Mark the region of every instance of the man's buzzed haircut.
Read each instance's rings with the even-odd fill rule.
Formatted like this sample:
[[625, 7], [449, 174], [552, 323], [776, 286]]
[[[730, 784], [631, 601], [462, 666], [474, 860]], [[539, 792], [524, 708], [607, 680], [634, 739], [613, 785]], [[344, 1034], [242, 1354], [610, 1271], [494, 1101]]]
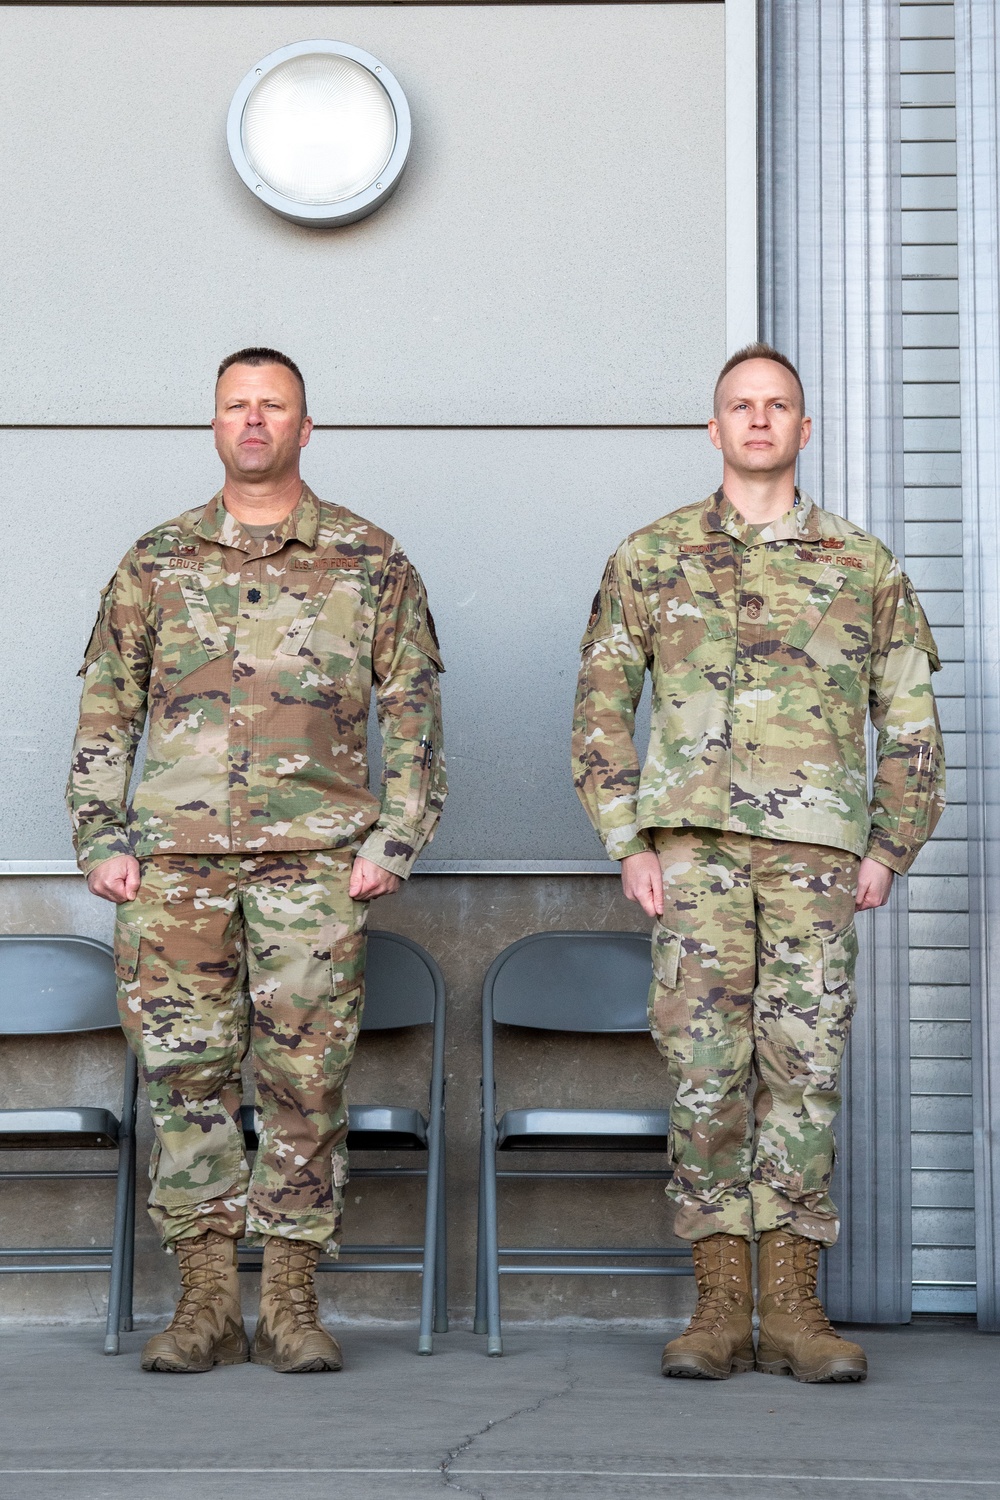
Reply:
[[264, 347], [248, 347], [229, 355], [221, 362], [217, 374], [217, 382], [232, 365], [240, 364], [258, 367], [270, 364], [279, 364], [288, 369], [296, 378], [300, 386], [302, 395], [302, 413], [303, 419], [307, 414], [307, 406], [304, 379], [299, 368], [291, 358], [276, 349]]
[[713, 398], [713, 409], [718, 412], [718, 399], [720, 386], [727, 375], [739, 365], [750, 360], [761, 359], [769, 360], [782, 366], [792, 374], [798, 387], [801, 413], [805, 415], [805, 402], [803, 385], [797, 370], [787, 356], [765, 342], [753, 342], [735, 352], [724, 364], [716, 382]]

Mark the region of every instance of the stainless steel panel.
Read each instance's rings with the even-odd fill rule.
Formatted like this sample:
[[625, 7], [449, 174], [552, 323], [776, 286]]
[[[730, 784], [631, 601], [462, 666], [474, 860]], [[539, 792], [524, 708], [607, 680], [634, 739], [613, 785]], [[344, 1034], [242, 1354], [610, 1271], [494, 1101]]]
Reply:
[[918, 1020], [970, 1021], [971, 1015], [970, 988], [961, 985], [929, 986], [910, 984], [910, 1002], [911, 1022]]
[[941, 1208], [974, 1209], [974, 1178], [970, 1161], [969, 1169], [965, 1171], [914, 1170], [911, 1181], [912, 1204], [914, 1208]]
[[925, 175], [954, 174], [956, 168], [955, 147], [951, 141], [921, 141], [919, 142], [904, 142], [901, 149], [903, 175]]
[[[965, 1059], [971, 1057], [971, 1022], [961, 1021], [929, 1021], [911, 1020], [910, 1026], [911, 1046], [911, 1058]], [[911, 972], [913, 950], [911, 948]]]
[[[967, 799], [967, 771], [953, 766], [946, 771], [946, 793], [953, 801], [966, 803]], [[942, 668], [942, 676], [945, 668]]]
[[[907, 384], [904, 389], [904, 417], [933, 417], [956, 416], [960, 415], [960, 384], [955, 383], [945, 383]], [[940, 247], [923, 247], [932, 250]]]
[[969, 937], [969, 921], [967, 913], [963, 912], [937, 910], [933, 911], [914, 912], [911, 905], [909, 920], [909, 939], [911, 947], [968, 947]]
[[915, 1247], [953, 1246], [960, 1247], [971, 1247], [975, 1245], [975, 1215], [973, 1210], [952, 1208], [944, 1209], [918, 1208], [913, 1210], [913, 1243]]
[[[809, 491], [902, 551], [902, 486], [901, 323], [898, 6], [890, 0], [819, 0], [807, 6], [791, 0], [763, 0], [761, 7], [761, 332], [797, 360], [814, 408], [823, 414], [800, 468]], [[861, 999], [845, 1067], [845, 1108], [840, 1127], [842, 1238], [826, 1260], [826, 1298], [837, 1316], [901, 1322], [909, 1318], [908, 1099], [906, 1072], [906, 911], [899, 889], [876, 927], [862, 921]]]
[[[973, 1140], [971, 1132], [957, 1133], [915, 1131], [913, 1137], [912, 1167], [932, 1171], [955, 1172], [971, 1172], [973, 1167]], [[924, 1105], [930, 1101], [923, 1100]]]
[[954, 37], [954, 13], [952, 4], [940, 4], [917, 5], [906, 4], [905, 0], [901, 7], [900, 32], [902, 38]]
[[[904, 434], [907, 450], [911, 452], [930, 451], [957, 453], [961, 450], [961, 426], [959, 417], [924, 416], [907, 418], [904, 423]], [[949, 286], [952, 284], [943, 282], [940, 286]]]
[[915, 73], [954, 73], [955, 46], [950, 37], [953, 29], [949, 27], [949, 39], [918, 40], [904, 39], [900, 41], [900, 66], [902, 74]]
[[[962, 733], [966, 727], [966, 706], [964, 698], [954, 698], [942, 697], [938, 705], [942, 731]], [[953, 825], [954, 817], [951, 822], [945, 822], [950, 813], [947, 808], [939, 826], [942, 830], [941, 836], [947, 837], [956, 836], [949, 831]], [[961, 836], [967, 836], [967, 820], [962, 820], [966, 823]], [[934, 629], [940, 628], [935, 620]], [[954, 795], [950, 801], [954, 802]]]
[[907, 485], [941, 485], [952, 486], [960, 484], [962, 474], [961, 455], [957, 453], [907, 453], [904, 459], [904, 480]]
[[901, 129], [903, 141], [932, 141], [936, 140], [955, 141], [955, 112], [953, 108], [944, 107], [923, 109], [911, 107], [903, 110]]
[[996, 85], [1000, 66], [1000, 17], [994, 0], [957, 0], [955, 8], [958, 97], [958, 183], [965, 478], [966, 499], [970, 722], [969, 736], [970, 804], [974, 814], [971, 848], [973, 934], [974, 1111], [976, 1138], [978, 1320], [982, 1329], [1000, 1332], [1000, 1008], [997, 991], [1000, 958], [1000, 803], [997, 798], [998, 748], [1000, 741], [1000, 328], [1000, 104]]
[[914, 1280], [976, 1283], [975, 1251], [971, 1249], [954, 1249], [945, 1247], [929, 1249], [915, 1249], [913, 1253], [912, 1266]]
[[[965, 767], [967, 752], [966, 746], [967, 738], [964, 734], [950, 734], [946, 733], [942, 736], [947, 767], [956, 768]], [[961, 632], [942, 629], [938, 631], [938, 636], [952, 636], [961, 635]], [[946, 643], [938, 639], [939, 652], [946, 653]], [[943, 659], [948, 660], [949, 656], [945, 654]]]
[[913, 209], [902, 213], [903, 242], [904, 246], [922, 244], [955, 244], [956, 216], [954, 211]]
[[902, 179], [902, 210], [941, 210], [954, 209], [956, 205], [956, 191], [954, 178], [950, 176], [940, 177], [922, 176]]
[[927, 877], [911, 875], [908, 879], [909, 907], [911, 911], [929, 911], [968, 912], [969, 883], [967, 878], [955, 877]]
[[943, 841], [937, 842], [933, 840], [922, 849], [912, 867], [913, 872], [921, 875], [930, 876], [941, 874], [967, 875], [969, 862], [968, 844], [964, 841]]
[[[930, 625], [935, 628], [941, 626], [960, 626], [964, 624], [963, 603], [963, 596], [961, 592], [934, 592], [927, 589], [920, 592], [921, 602]], [[964, 720], [959, 724], [953, 721], [946, 726], [950, 729], [965, 729]]]
[[969, 984], [969, 957], [967, 951], [957, 950], [939, 951], [913, 948], [910, 953], [910, 975], [912, 983], [927, 984], [944, 984], [953, 983], [965, 985]]
[[962, 556], [963, 540], [961, 524], [950, 522], [907, 522], [905, 528], [905, 553], [908, 558], [917, 555], [936, 556]]
[[961, 520], [962, 510], [961, 490], [957, 487], [925, 487], [911, 486], [906, 488], [904, 495], [905, 518], [909, 521], [932, 521]]
[[959, 377], [959, 353], [957, 348], [951, 349], [904, 349], [902, 355], [903, 373], [905, 381], [957, 381]]
[[[911, 580], [923, 597], [924, 591], [955, 590], [960, 592], [963, 587], [963, 563], [961, 558], [923, 557], [907, 558], [906, 570]], [[935, 692], [941, 693], [941, 674], [935, 676]]]
[[969, 1132], [968, 1138], [971, 1143], [972, 1117], [972, 1106], [971, 1095], [940, 1095], [928, 1094], [912, 1098], [911, 1115], [914, 1131], [950, 1132]]
[[914, 1314], [976, 1315], [977, 1307], [977, 1294], [974, 1286], [961, 1287], [951, 1286], [934, 1287], [914, 1284], [912, 1295], [912, 1309]]
[[906, 75], [901, 78], [901, 103], [922, 106], [938, 104], [955, 104], [955, 81], [953, 75], [945, 74], [923, 73]]
[[[952, 804], [946, 806], [932, 838], [940, 841], [965, 840], [968, 835], [968, 817], [966, 804]], [[943, 708], [961, 705], [963, 700], [945, 699], [939, 707]]]
[[915, 1059], [910, 1064], [912, 1094], [948, 1094], [970, 1096], [972, 1088], [972, 1064], [970, 1060], [935, 1060]]

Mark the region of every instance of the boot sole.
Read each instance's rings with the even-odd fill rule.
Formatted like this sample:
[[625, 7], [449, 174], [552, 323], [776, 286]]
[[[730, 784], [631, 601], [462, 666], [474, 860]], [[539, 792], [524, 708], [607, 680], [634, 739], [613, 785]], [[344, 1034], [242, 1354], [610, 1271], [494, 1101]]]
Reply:
[[141, 1359], [141, 1369], [146, 1372], [179, 1374], [190, 1373], [204, 1373], [217, 1366], [229, 1366], [249, 1362], [250, 1356], [249, 1342], [244, 1334], [242, 1342], [222, 1344], [214, 1352], [212, 1358], [203, 1363], [184, 1363], [171, 1361], [167, 1356], [157, 1356], [150, 1360]]
[[786, 1375], [791, 1376], [801, 1383], [861, 1383], [867, 1379], [867, 1368], [845, 1361], [831, 1361], [814, 1371], [796, 1369], [792, 1363], [786, 1359], [759, 1361], [755, 1364], [757, 1371], [772, 1375]]
[[250, 1357], [250, 1362], [272, 1369], [278, 1373], [318, 1373], [325, 1372], [334, 1373], [339, 1371], [343, 1368], [342, 1363], [335, 1363], [321, 1358], [297, 1363], [281, 1364], [259, 1353], [251, 1352]]
[[664, 1377], [687, 1378], [713, 1380], [725, 1380], [736, 1374], [749, 1372], [755, 1368], [753, 1360], [734, 1358], [728, 1368], [712, 1366], [707, 1361], [699, 1362], [694, 1356], [684, 1360], [677, 1360], [661, 1365], [661, 1372]]

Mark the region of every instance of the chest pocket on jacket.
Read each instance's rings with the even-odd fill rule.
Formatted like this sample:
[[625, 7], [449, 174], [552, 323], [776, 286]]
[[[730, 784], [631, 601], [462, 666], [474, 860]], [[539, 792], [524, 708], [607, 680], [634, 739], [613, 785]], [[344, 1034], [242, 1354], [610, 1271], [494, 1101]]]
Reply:
[[849, 576], [846, 570], [833, 564], [820, 568], [799, 563], [799, 579], [809, 590], [783, 640], [785, 646], [802, 649], [842, 687], [848, 688], [868, 661], [871, 647], [870, 622], [856, 600], [853, 590], [843, 588]]
[[335, 677], [347, 675], [356, 662], [362, 640], [370, 628], [373, 613], [364, 596], [361, 571], [331, 570], [317, 573], [314, 587], [287, 631], [278, 651], [281, 656], [309, 657], [325, 672]]
[[709, 569], [701, 556], [696, 554], [681, 554], [660, 589], [660, 640], [663, 664], [668, 670], [684, 661], [702, 646], [706, 647], [713, 658], [726, 651], [723, 642], [734, 640], [731, 624]]
[[161, 577], [159, 621], [153, 663], [153, 674], [163, 685], [171, 687], [208, 662], [228, 654], [230, 647], [227, 632], [220, 627], [207, 596], [205, 584], [199, 577], [185, 573], [178, 576], [164, 573]]

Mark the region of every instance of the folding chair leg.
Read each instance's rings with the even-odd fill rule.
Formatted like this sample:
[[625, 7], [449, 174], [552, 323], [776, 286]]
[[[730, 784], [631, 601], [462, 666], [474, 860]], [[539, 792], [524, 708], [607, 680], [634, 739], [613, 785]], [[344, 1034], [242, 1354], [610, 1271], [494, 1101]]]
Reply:
[[441, 1114], [437, 1111], [432, 1115], [428, 1151], [424, 1235], [424, 1250], [421, 1281], [421, 1309], [418, 1354], [429, 1355], [433, 1353], [433, 1340], [434, 1302], [437, 1283], [437, 1269], [440, 1250], [438, 1238], [442, 1187], [444, 1143]]
[[474, 1330], [475, 1334], [485, 1334], [487, 1330], [486, 1289], [486, 1247], [485, 1224], [485, 1136], [481, 1130], [481, 1144], [479, 1168], [476, 1279], [476, 1296]]
[[495, 1131], [491, 1130], [484, 1137], [484, 1168], [485, 1188], [484, 1201], [486, 1254], [487, 1352], [488, 1356], [501, 1356], [503, 1352], [502, 1346], [499, 1289], [499, 1260]]
[[129, 1171], [128, 1214], [126, 1230], [126, 1253], [121, 1328], [130, 1333], [133, 1329], [133, 1300], [135, 1245], [136, 1179], [136, 1151], [134, 1133], [131, 1139], [131, 1161]]
[[120, 1143], [115, 1203], [110, 1279], [104, 1353], [110, 1355], [118, 1355], [126, 1261], [128, 1251], [127, 1240], [130, 1170], [132, 1162], [132, 1138], [128, 1136]]
[[[446, 1202], [446, 1160], [442, 1150], [437, 1210], [438, 1221], [437, 1230], [434, 1306], [434, 1333], [447, 1333], [449, 1325], [447, 1295], [447, 1225]], [[444, 1137], [444, 1123], [442, 1119], [442, 1140]]]

